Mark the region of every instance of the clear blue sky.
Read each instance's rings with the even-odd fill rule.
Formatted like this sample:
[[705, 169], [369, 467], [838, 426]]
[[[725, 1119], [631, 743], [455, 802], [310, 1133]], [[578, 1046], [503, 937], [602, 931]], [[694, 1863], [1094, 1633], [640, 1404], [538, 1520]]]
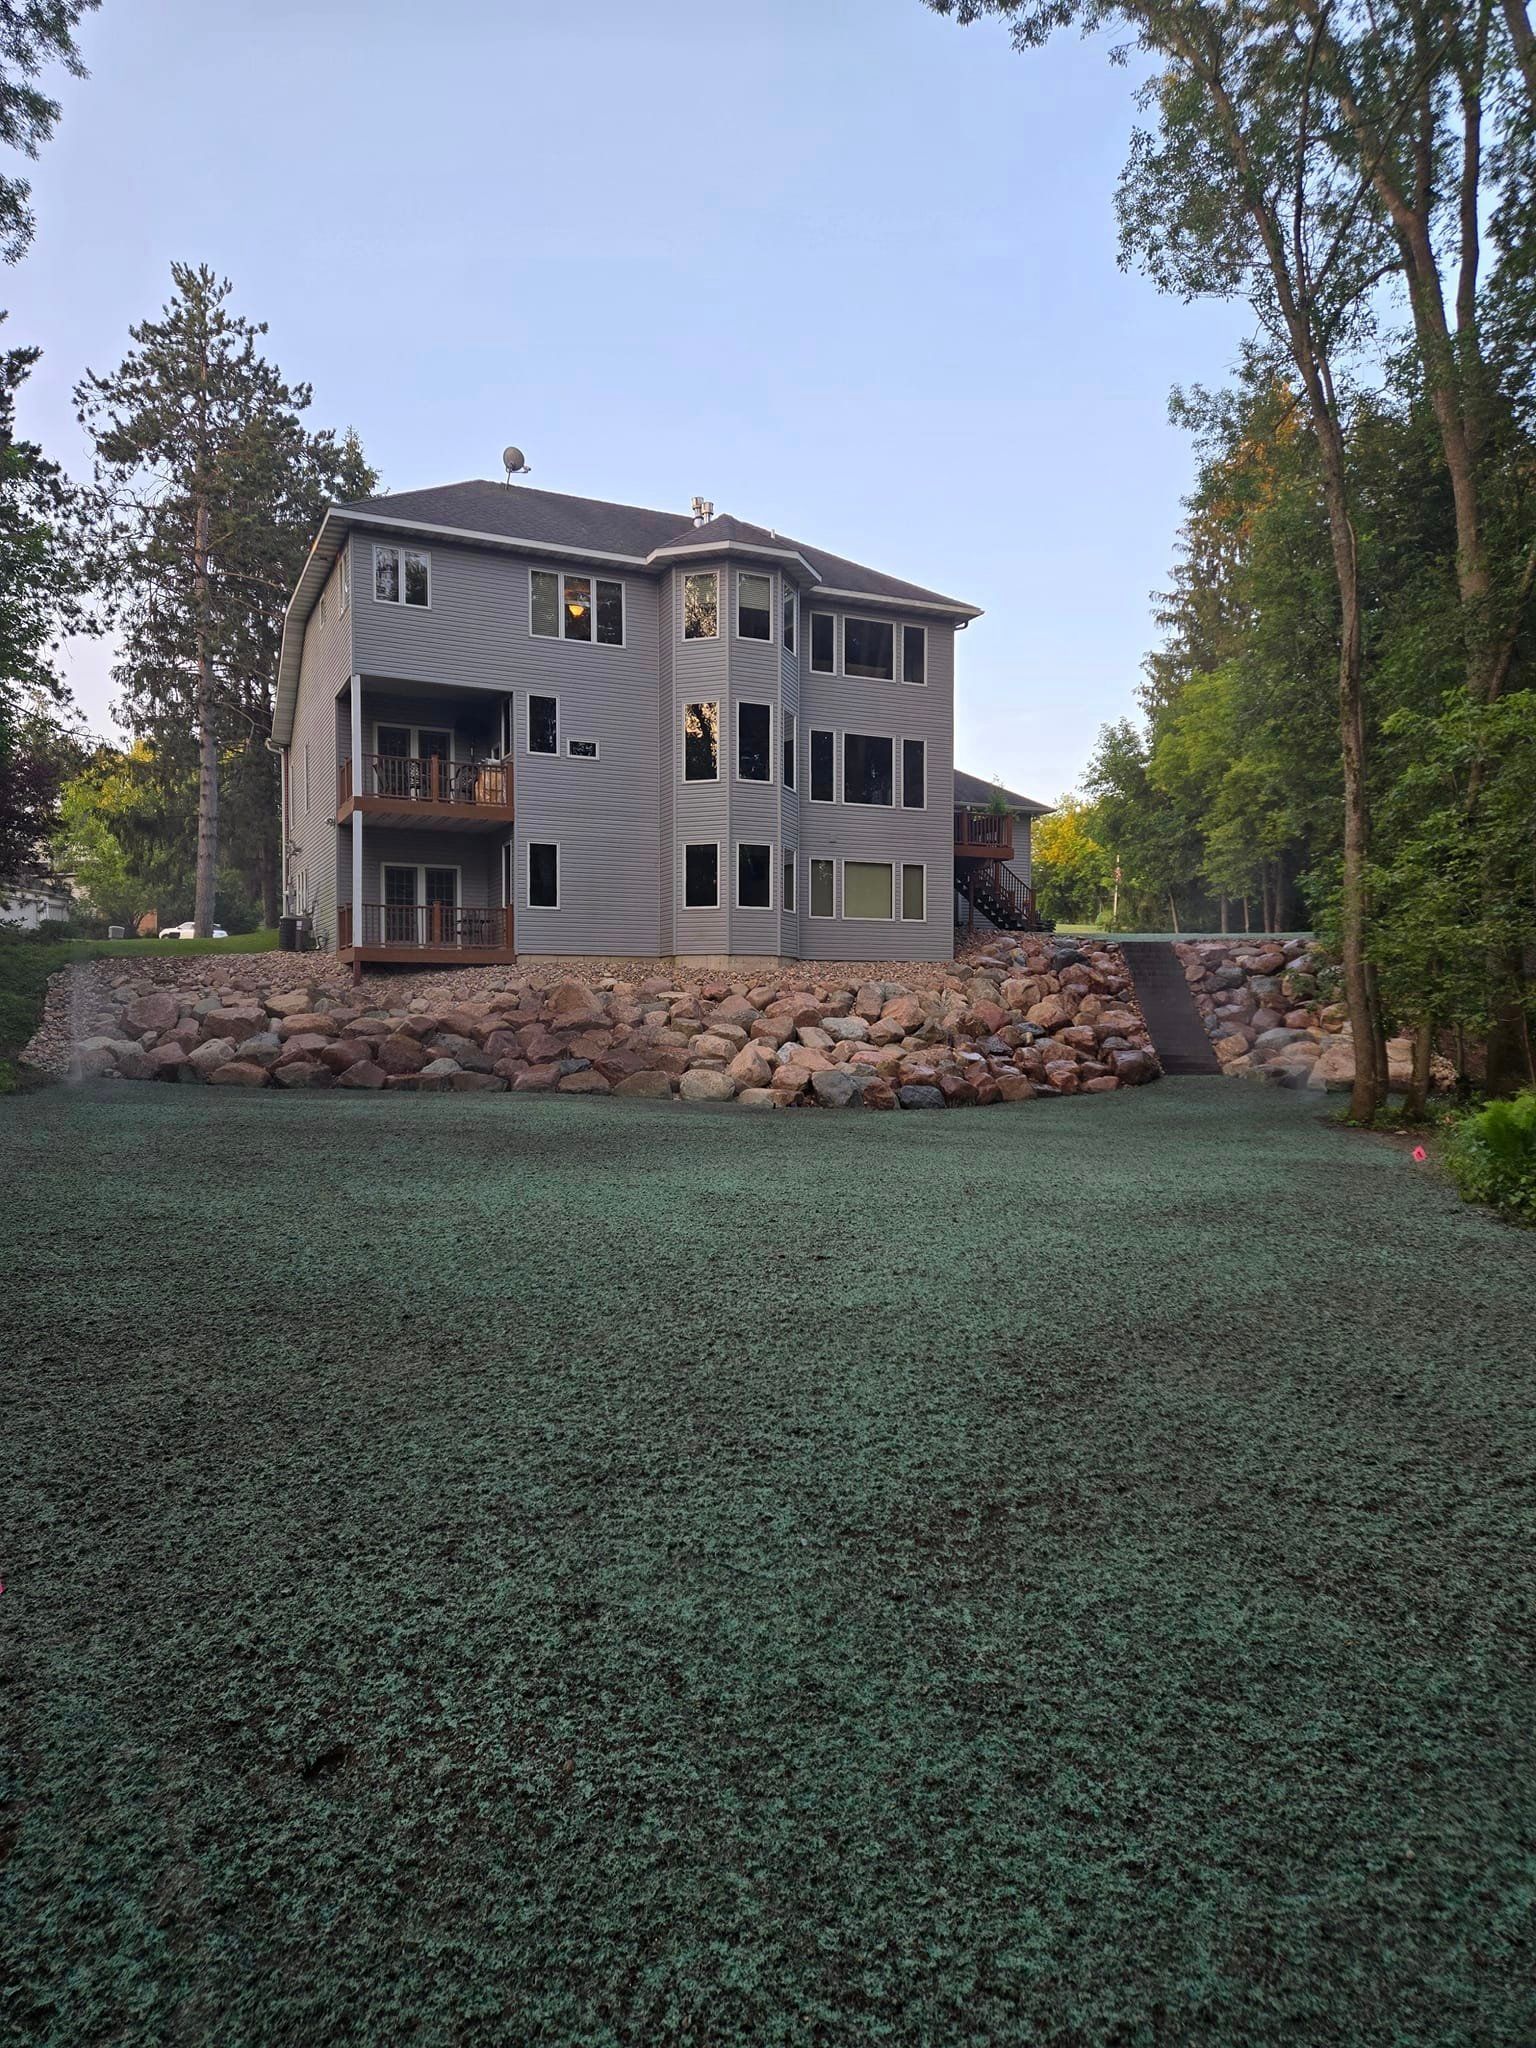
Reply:
[[[1133, 120], [1132, 75], [1074, 37], [1019, 58], [995, 23], [963, 31], [910, 0], [651, 0], [437, 0], [108, 0], [82, 31], [89, 81], [61, 83], [65, 120], [32, 175], [40, 230], [34, 253], [0, 280], [11, 345], [34, 340], [47, 351], [23, 406], [23, 426], [76, 469], [84, 466], [69, 390], [82, 369], [119, 361], [130, 324], [162, 305], [172, 258], [206, 261], [234, 279], [241, 309], [270, 323], [270, 351], [288, 375], [313, 382], [315, 422], [355, 426], [390, 489], [496, 474], [505, 442], [527, 449], [537, 486], [685, 510], [691, 496], [985, 606], [959, 647], [959, 762], [1048, 800], [1075, 782], [1101, 722], [1129, 710], [1193, 463], [1188, 443], [1165, 420], [1169, 386], [1224, 375], [1244, 326], [1238, 309], [1178, 306], [1116, 268], [1112, 190]], [[99, 649], [75, 661], [76, 692], [102, 730], [112, 689]]]

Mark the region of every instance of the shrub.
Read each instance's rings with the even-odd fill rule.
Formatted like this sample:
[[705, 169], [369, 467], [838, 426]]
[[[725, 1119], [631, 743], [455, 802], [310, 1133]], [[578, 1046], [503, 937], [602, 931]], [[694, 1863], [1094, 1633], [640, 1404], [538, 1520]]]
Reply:
[[1511, 1099], [1494, 1101], [1459, 1121], [1452, 1131], [1445, 1155], [1449, 1170], [1464, 1199], [1487, 1202], [1518, 1221], [1536, 1225], [1536, 1089]]

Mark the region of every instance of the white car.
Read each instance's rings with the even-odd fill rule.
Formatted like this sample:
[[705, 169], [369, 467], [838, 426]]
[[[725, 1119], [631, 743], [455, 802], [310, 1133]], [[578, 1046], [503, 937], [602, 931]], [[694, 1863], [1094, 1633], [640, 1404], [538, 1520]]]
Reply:
[[[195, 927], [195, 920], [188, 920], [180, 924], [161, 929], [158, 935], [160, 939], [190, 939], [196, 936]], [[226, 938], [229, 934], [222, 928], [215, 926], [211, 934], [214, 939]]]

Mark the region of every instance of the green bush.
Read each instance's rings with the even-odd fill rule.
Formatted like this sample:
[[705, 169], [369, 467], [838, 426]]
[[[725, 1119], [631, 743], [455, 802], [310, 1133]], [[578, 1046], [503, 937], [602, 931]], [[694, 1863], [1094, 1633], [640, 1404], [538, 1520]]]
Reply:
[[1446, 1148], [1446, 1162], [1464, 1199], [1487, 1202], [1518, 1221], [1536, 1225], [1536, 1089], [1512, 1099], [1495, 1101], [1457, 1122]]

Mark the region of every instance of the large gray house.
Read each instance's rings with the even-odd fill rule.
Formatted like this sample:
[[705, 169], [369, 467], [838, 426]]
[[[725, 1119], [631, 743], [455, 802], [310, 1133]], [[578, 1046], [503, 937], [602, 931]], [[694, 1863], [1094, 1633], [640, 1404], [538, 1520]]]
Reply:
[[286, 612], [274, 737], [281, 750], [286, 899], [345, 960], [501, 960], [528, 954], [948, 959], [953, 951], [956, 864], [999, 857], [990, 824], [971, 848], [952, 791], [954, 640], [978, 609], [700, 506], [694, 518], [504, 484], [468, 482], [330, 507]]

